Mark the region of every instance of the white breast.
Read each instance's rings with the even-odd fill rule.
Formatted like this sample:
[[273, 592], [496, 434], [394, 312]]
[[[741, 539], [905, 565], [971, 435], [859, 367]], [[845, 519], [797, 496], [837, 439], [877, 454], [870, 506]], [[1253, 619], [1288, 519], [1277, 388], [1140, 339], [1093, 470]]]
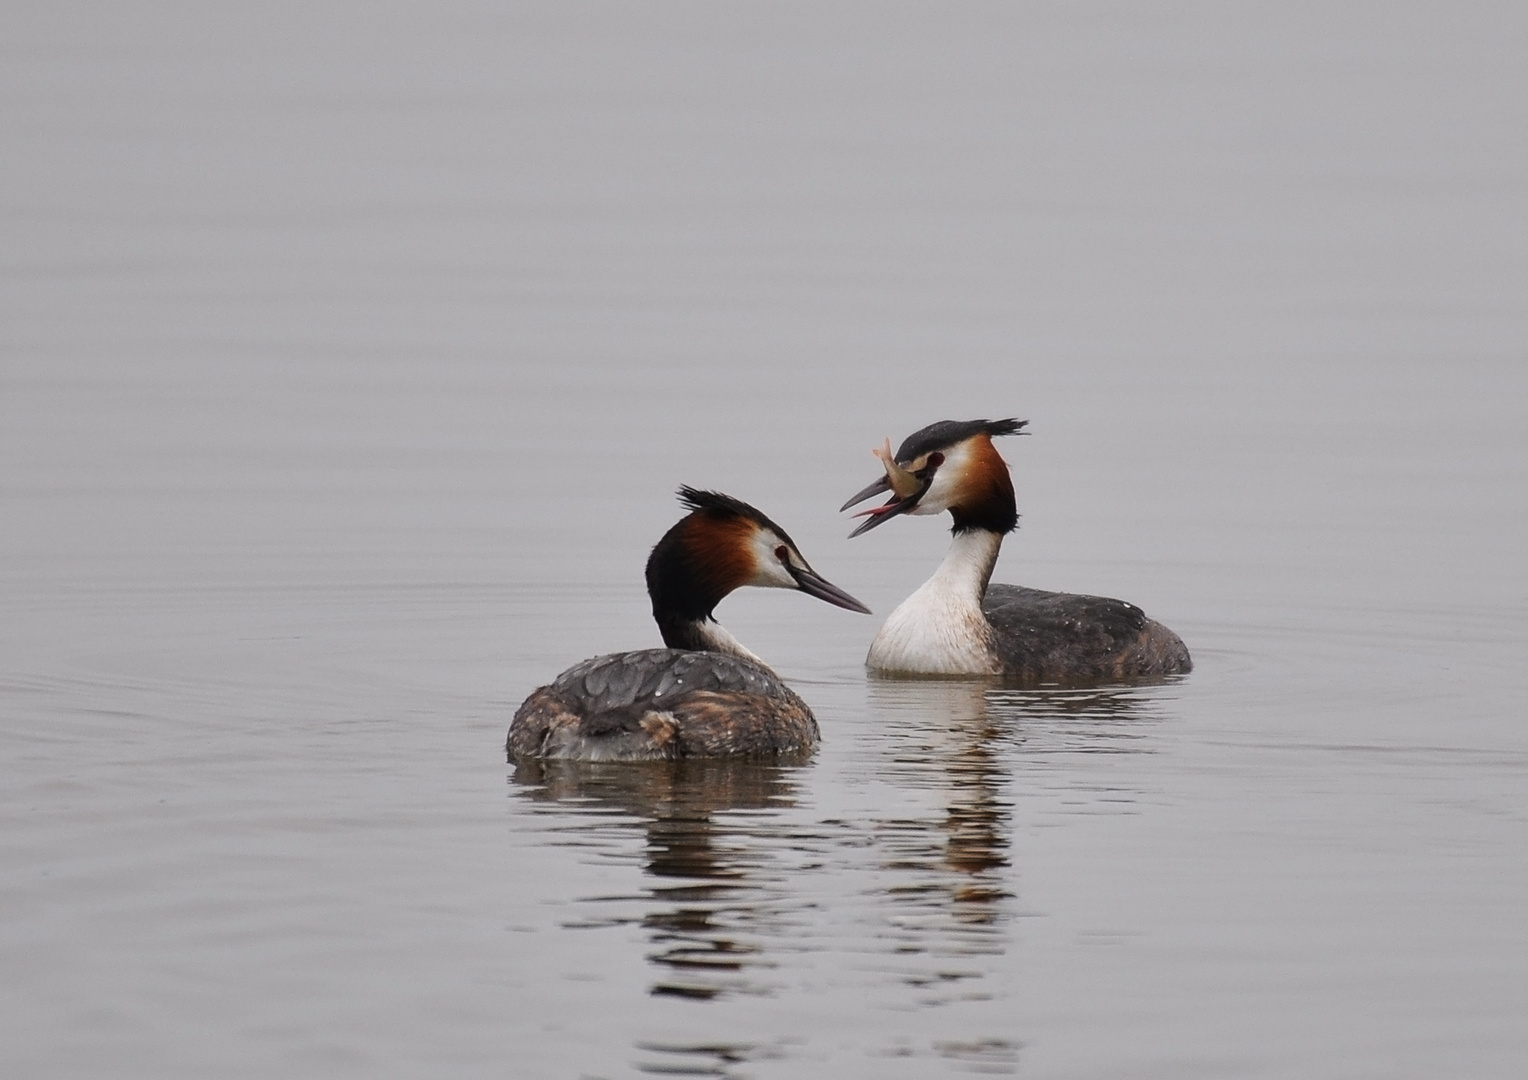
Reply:
[[981, 530], [958, 534], [939, 570], [890, 614], [873, 641], [866, 662], [874, 670], [915, 674], [952, 675], [997, 674], [1001, 669], [993, 649], [992, 630], [980, 606], [1001, 542], [1001, 536]]

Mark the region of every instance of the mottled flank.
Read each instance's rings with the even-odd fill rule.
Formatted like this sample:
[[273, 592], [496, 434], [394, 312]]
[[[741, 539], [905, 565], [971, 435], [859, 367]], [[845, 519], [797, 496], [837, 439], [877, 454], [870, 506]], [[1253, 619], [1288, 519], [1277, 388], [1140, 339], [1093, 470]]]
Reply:
[[1004, 677], [1026, 684], [1082, 684], [1150, 679], [1189, 673], [1193, 661], [1180, 638], [1167, 627], [1147, 617], [1140, 608], [1121, 600], [999, 584], [991, 586], [983, 600], [983, 610], [996, 632], [995, 639]]
[[818, 727], [807, 705], [767, 668], [742, 658], [718, 653], [665, 649], [651, 649], [599, 656], [568, 669], [551, 684], [534, 691], [519, 708], [509, 731], [506, 747], [509, 759], [654, 760], [786, 753], [812, 748], [818, 740]]

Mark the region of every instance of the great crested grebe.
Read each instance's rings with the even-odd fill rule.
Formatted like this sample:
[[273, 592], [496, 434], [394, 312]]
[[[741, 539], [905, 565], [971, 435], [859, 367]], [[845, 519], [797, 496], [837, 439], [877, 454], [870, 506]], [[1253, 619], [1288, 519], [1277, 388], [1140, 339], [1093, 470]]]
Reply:
[[813, 571], [786, 532], [753, 506], [726, 495], [684, 487], [678, 493], [690, 513], [669, 529], [653, 549], [645, 569], [653, 614], [667, 648], [609, 654], [589, 659], [563, 672], [555, 681], [532, 692], [516, 712], [505, 743], [509, 759], [652, 760], [790, 752], [814, 747], [819, 729], [809, 707], [758, 658], [712, 619], [715, 606], [742, 585], [794, 589], [847, 609], [868, 614], [869, 608]]
[[1178, 635], [1125, 601], [1086, 595], [1050, 592], [989, 582], [1004, 536], [1017, 527], [1016, 502], [1009, 470], [991, 438], [1021, 433], [1027, 420], [939, 421], [909, 436], [893, 456], [889, 439], [875, 451], [886, 474], [850, 499], [842, 510], [890, 490], [891, 500], [860, 514], [869, 518], [849, 535], [857, 536], [900, 514], [929, 515], [949, 511], [953, 519], [953, 544], [936, 573], [891, 613], [872, 642], [866, 665], [880, 672], [935, 675], [1001, 674], [1026, 683], [1096, 684], [1187, 673], [1193, 664]]

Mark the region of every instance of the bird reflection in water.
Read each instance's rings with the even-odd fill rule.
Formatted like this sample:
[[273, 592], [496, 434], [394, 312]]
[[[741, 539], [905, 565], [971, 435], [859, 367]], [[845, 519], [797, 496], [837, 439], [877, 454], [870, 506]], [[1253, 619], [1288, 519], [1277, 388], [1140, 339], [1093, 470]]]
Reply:
[[[1154, 714], [1150, 693], [1134, 686], [1084, 690], [1022, 690], [1005, 687], [1000, 680], [919, 680], [874, 678], [869, 682], [870, 705], [880, 721], [879, 753], [866, 762], [876, 775], [907, 791], [912, 806], [932, 798], [938, 809], [922, 815], [879, 820], [876, 829], [883, 870], [893, 877], [885, 887], [887, 917], [898, 939], [902, 980], [920, 990], [922, 1003], [933, 1005], [986, 996], [977, 977], [990, 965], [979, 958], [1004, 953], [1008, 941], [1004, 925], [1017, 914], [1016, 876], [1012, 871], [1014, 797], [1034, 770], [1061, 764], [1056, 754], [1140, 752], [1150, 748]], [[1110, 791], [1103, 796], [1118, 801], [1132, 799], [1132, 793]], [[1076, 782], [1079, 774], [1063, 766], [1059, 773]]]
[[1157, 710], [1155, 700], [1141, 687], [1041, 690], [1008, 688], [999, 680], [923, 680], [875, 678], [869, 683], [871, 707], [883, 719], [884, 751], [892, 760], [887, 770], [908, 786], [943, 789], [945, 805], [942, 866], [968, 876], [965, 884], [951, 890], [954, 897], [1000, 899], [1005, 893], [997, 873], [1009, 864], [1012, 802], [1005, 795], [1015, 768], [1025, 768], [1041, 756], [1069, 753], [1136, 753], [1149, 751]]
[[[514, 779], [531, 799], [560, 804], [560, 810], [581, 802], [583, 811], [636, 818], [621, 824], [644, 831], [642, 855], [647, 886], [643, 897], [611, 897], [609, 901], [645, 901], [640, 921], [650, 932], [654, 950], [648, 958], [665, 973], [650, 989], [651, 994], [705, 1000], [732, 993], [766, 994], [770, 989], [756, 978], [769, 965], [757, 937], [771, 927], [767, 885], [776, 880], [769, 853], [748, 840], [748, 811], [765, 812], [792, 805], [797, 760], [692, 759], [642, 763], [528, 762], [516, 768]], [[593, 926], [638, 920], [621, 919], [583, 924]], [[726, 819], [737, 813], [743, 818], [735, 823]]]
[[[895, 875], [886, 888], [893, 924], [903, 939], [897, 951], [905, 956], [918, 954], [975, 956], [1003, 951], [999, 926], [1007, 921], [1012, 893], [1005, 876], [1010, 863], [1012, 804], [1005, 791], [1009, 775], [1003, 719], [988, 711], [983, 681], [870, 680], [871, 708], [883, 719], [883, 750], [892, 760], [880, 767], [891, 781], [918, 794], [931, 793], [942, 806], [935, 817], [883, 819], [878, 825], [879, 840], [886, 853], [881, 869]], [[937, 963], [932, 970], [910, 970], [903, 975], [909, 984], [939, 989], [938, 1000], [947, 1000], [953, 984], [974, 974]]]
[[[856, 995], [871, 1009], [937, 1008], [993, 999], [1019, 905], [1014, 858], [1015, 800], [1039, 782], [1078, 791], [1114, 771], [1080, 768], [1074, 754], [1149, 752], [1159, 701], [1145, 689], [1012, 690], [993, 680], [870, 680], [871, 724], [838, 729], [833, 762], [723, 760], [632, 763], [528, 762], [514, 771], [515, 794], [542, 806], [567, 844], [611, 860], [641, 859], [641, 887], [624, 895], [579, 898], [569, 929], [640, 926], [647, 937], [651, 996], [696, 1000], [782, 994], [808, 1010], [813, 994]], [[637, 1044], [639, 1072], [730, 1076], [739, 1064], [792, 1054], [811, 1032], [760, 1045], [734, 1045], [721, 1038], [691, 1045]], [[1000, 1074], [1016, 1071], [1020, 1044], [1013, 1031], [973, 1032], [970, 1040], [920, 1041], [901, 1026], [871, 1055], [945, 1059], [963, 1070]], [[1098, 797], [1127, 803], [1139, 793], [1109, 789]], [[832, 785], [832, 791], [803, 792], [807, 784]]]

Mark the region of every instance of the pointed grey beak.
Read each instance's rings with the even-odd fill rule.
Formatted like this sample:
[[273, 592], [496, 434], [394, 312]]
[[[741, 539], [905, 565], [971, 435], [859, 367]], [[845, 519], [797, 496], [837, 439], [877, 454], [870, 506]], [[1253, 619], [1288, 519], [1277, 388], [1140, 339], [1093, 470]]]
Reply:
[[860, 491], [842, 507], [840, 512], [874, 495], [887, 491], [893, 491], [893, 481], [890, 473], [895, 467], [903, 479], [918, 483], [917, 490], [905, 496], [894, 493], [887, 503], [855, 514], [868, 519], [849, 534], [849, 538], [857, 537], [893, 517], [910, 512], [918, 505], [931, 486], [936, 472], [945, 460], [944, 454], [939, 452], [930, 453], [923, 468], [916, 473], [910, 473], [891, 459], [888, 440], [886, 450], [876, 452], [885, 462], [888, 474]]
[[[848, 535], [850, 539], [867, 532], [893, 517], [910, 512], [917, 506], [932, 483], [933, 473], [943, 459], [936, 455], [929, 468], [918, 474], [922, 483], [917, 491], [905, 498], [895, 494], [884, 504], [859, 512], [854, 516], [867, 518]], [[879, 493], [891, 490], [890, 478], [884, 477], [861, 491], [844, 506], [841, 511]]]
[[878, 479], [852, 497], [839, 509], [842, 512], [867, 499], [890, 490], [890, 482], [884, 475]]
[[865, 614], [871, 614], [870, 609], [846, 592], [826, 580], [809, 568], [804, 568], [788, 565], [788, 569], [796, 581], [800, 591], [839, 607]]

